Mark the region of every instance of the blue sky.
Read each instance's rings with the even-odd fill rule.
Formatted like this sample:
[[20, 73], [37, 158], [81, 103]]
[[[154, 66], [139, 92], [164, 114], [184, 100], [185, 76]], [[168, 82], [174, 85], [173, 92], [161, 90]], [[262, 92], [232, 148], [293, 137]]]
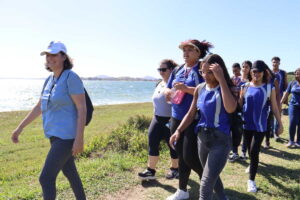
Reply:
[[182, 53], [178, 46], [180, 42], [189, 39], [209, 40], [215, 47], [211, 51], [222, 56], [228, 68], [235, 62], [242, 62], [247, 59], [252, 61], [261, 59], [271, 66], [271, 58], [276, 55], [281, 58], [281, 67], [288, 71], [293, 71], [300, 66], [299, 58], [300, 14], [300, 2], [296, 0], [285, 1], [281, 0], [228, 0], [224, 1], [202, 0], [191, 1], [187, 0], [106, 0], [85, 1], [69, 0], [56, 0], [48, 1], [32, 0], [22, 1], [0, 0], [0, 24], [1, 28], [0, 47], [1, 70], [0, 77], [45, 77], [49, 74], [44, 69], [44, 57], [39, 56], [40, 52], [46, 48], [51, 40], [59, 40], [65, 43], [69, 54], [74, 60], [75, 65], [74, 70], [81, 76], [94, 76], [102, 74], [114, 76], [123, 76], [142, 77], [148, 75], [158, 77], [157, 68], [160, 60], [167, 58], [173, 59], [180, 64], [183, 62]]

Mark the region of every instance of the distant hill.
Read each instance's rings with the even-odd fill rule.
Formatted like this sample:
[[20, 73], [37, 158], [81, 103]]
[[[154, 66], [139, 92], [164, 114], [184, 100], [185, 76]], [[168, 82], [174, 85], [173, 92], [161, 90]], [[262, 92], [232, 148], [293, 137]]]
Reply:
[[149, 76], [141, 77], [131, 77], [127, 76], [119, 77], [113, 77], [105, 75], [98, 75], [94, 77], [82, 77], [83, 80], [106, 80], [121, 81], [125, 81], [123, 80], [128, 81], [156, 81], [160, 79], [157, 78]]

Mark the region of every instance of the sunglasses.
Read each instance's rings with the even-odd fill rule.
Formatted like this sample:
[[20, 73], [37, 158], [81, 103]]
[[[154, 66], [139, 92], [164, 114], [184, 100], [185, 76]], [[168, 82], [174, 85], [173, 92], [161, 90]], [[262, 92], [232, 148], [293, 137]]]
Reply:
[[157, 68], [157, 71], [162, 72], [167, 72], [165, 71], [169, 68]]

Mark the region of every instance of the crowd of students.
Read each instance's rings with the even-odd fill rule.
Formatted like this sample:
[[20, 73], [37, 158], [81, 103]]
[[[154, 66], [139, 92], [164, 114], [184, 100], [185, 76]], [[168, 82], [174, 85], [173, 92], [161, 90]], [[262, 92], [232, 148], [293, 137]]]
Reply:
[[[213, 198], [213, 190], [219, 199], [227, 200], [220, 174], [228, 161], [233, 162], [239, 159], [246, 159], [248, 153], [250, 160], [250, 166], [245, 170], [250, 173], [247, 185], [247, 192], [257, 192], [255, 178], [258, 168], [260, 147], [265, 137], [265, 148], [270, 148], [270, 140], [272, 136], [277, 140], [283, 131], [283, 127], [280, 116], [282, 104], [287, 102], [288, 96], [292, 94], [289, 104], [289, 140], [288, 147], [300, 147], [300, 67], [295, 72], [295, 80], [287, 84], [287, 73], [279, 69], [280, 61], [278, 57], [272, 58], [273, 71], [268, 67], [264, 61], [260, 60], [252, 62], [244, 61], [241, 66], [236, 62], [232, 67], [234, 76], [230, 78], [227, 68], [221, 56], [210, 53], [211, 43], [194, 39], [182, 42], [179, 46], [183, 53], [184, 64], [179, 66], [174, 61], [167, 59], [161, 61], [158, 71], [162, 79], [156, 86], [152, 99], [154, 111], [148, 134], [149, 153], [148, 162], [146, 170], [137, 174], [142, 179], [155, 179], [156, 168], [159, 158], [159, 143], [164, 139], [170, 148], [171, 166], [166, 178], [171, 179], [178, 178], [178, 188], [176, 192], [167, 198], [167, 200], [180, 200], [189, 198], [187, 186], [191, 170], [195, 171], [199, 177], [200, 183], [199, 200], [209, 200]], [[74, 162], [74, 156], [83, 151], [83, 136], [86, 119], [86, 110], [85, 93], [83, 84], [78, 75], [72, 71], [73, 64], [67, 53], [65, 45], [60, 42], [54, 41], [40, 54], [46, 56], [46, 69], [53, 72], [47, 79], [44, 84], [40, 99], [36, 105], [12, 133], [12, 141], [16, 144], [23, 129], [35, 119], [42, 114], [44, 132], [51, 145], [40, 178], [44, 199], [54, 200], [56, 196], [56, 177], [61, 170], [68, 179], [75, 195], [76, 199], [82, 200], [86, 199], [84, 190]], [[241, 158], [238, 153], [238, 148], [242, 142]]]
[[[200, 183], [199, 199], [203, 200], [212, 199], [213, 190], [219, 199], [227, 199], [222, 182], [219, 176], [226, 164], [227, 159], [231, 162], [247, 159], [247, 151], [251, 163], [245, 170], [249, 175], [247, 186], [247, 192], [257, 192], [257, 187], [255, 182], [259, 161], [260, 148], [265, 138], [264, 148], [270, 148], [270, 138], [274, 137], [275, 141], [279, 141], [279, 136], [283, 131], [281, 116], [282, 104], [287, 102], [288, 97], [291, 92], [292, 97], [289, 103], [289, 116], [290, 120], [289, 133], [290, 137], [287, 147], [300, 147], [300, 129], [297, 130], [297, 136], [295, 141], [296, 129], [300, 124], [300, 68], [295, 71], [295, 80], [287, 84], [287, 73], [279, 68], [280, 58], [275, 56], [271, 59], [273, 67], [272, 71], [264, 61], [258, 60], [253, 62], [246, 60], [242, 64], [234, 63], [232, 67], [233, 76], [230, 78], [223, 59], [217, 54], [206, 55], [213, 46], [207, 41], [190, 40], [182, 42], [179, 46], [183, 51], [184, 64], [166, 72], [170, 74], [168, 81], [164, 78], [164, 72], [158, 68], [165, 84], [164, 95], [161, 100], [170, 103], [165, 105], [171, 110], [170, 130], [168, 134], [170, 151], [174, 148], [178, 156], [178, 172], [176, 169], [176, 176], [167, 176], [171, 178], [179, 178], [178, 190], [166, 199], [173, 200], [189, 199], [187, 184], [191, 170], [193, 170], [199, 175]], [[137, 174], [143, 179], [154, 179], [155, 165], [148, 164], [148, 168], [142, 173]], [[155, 139], [151, 138], [152, 134], [152, 124], [149, 130], [149, 158], [151, 157], [152, 141], [163, 137], [161, 135]], [[154, 109], [154, 119], [158, 117], [156, 114], [158, 107], [153, 97]], [[160, 125], [165, 129], [166, 120]], [[237, 151], [241, 145], [241, 157]]]

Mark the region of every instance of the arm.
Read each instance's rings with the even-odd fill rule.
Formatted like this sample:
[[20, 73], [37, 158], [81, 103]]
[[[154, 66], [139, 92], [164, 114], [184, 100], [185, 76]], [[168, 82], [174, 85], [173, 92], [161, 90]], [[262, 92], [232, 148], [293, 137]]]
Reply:
[[284, 90], [286, 90], [288, 85], [287, 74], [287, 72], [285, 72], [285, 79], [284, 86]]
[[76, 107], [77, 111], [77, 122], [76, 137], [72, 149], [73, 155], [83, 152], [84, 140], [83, 135], [84, 137], [84, 130], [86, 119], [86, 109], [85, 94], [77, 94], [75, 95], [71, 95], [71, 97]]
[[229, 113], [233, 113], [236, 109], [237, 105], [237, 103], [231, 91], [228, 86], [226, 81], [224, 77], [223, 71], [219, 64], [212, 64], [210, 67], [210, 69], [213, 73], [215, 77], [219, 83], [221, 88], [222, 98], [225, 110]]
[[170, 145], [174, 148], [173, 143], [178, 141], [180, 137], [182, 132], [194, 121], [197, 112], [197, 108], [198, 92], [198, 86], [195, 90], [193, 100], [188, 112], [187, 113], [183, 119], [173, 135], [171, 137], [169, 141]]
[[194, 95], [194, 92], [196, 87], [190, 87], [185, 85], [184, 83], [180, 82], [176, 82], [176, 84], [175, 82], [173, 86], [176, 90], [180, 90], [184, 92], [189, 94]]
[[282, 104], [286, 102], [290, 93], [288, 92], [284, 92], [283, 96], [280, 102], [280, 104]]
[[18, 137], [26, 126], [28, 125], [34, 120], [41, 114], [41, 100], [38, 101], [38, 102], [31, 111], [21, 122], [18, 126], [13, 132], [11, 138], [14, 143], [18, 143], [19, 141]]
[[279, 124], [278, 132], [276, 133], [281, 134], [283, 131], [283, 126], [282, 124], [280, 115], [279, 110], [277, 104], [275, 91], [273, 90], [272, 89], [271, 96], [271, 104], [272, 110], [276, 119]]

